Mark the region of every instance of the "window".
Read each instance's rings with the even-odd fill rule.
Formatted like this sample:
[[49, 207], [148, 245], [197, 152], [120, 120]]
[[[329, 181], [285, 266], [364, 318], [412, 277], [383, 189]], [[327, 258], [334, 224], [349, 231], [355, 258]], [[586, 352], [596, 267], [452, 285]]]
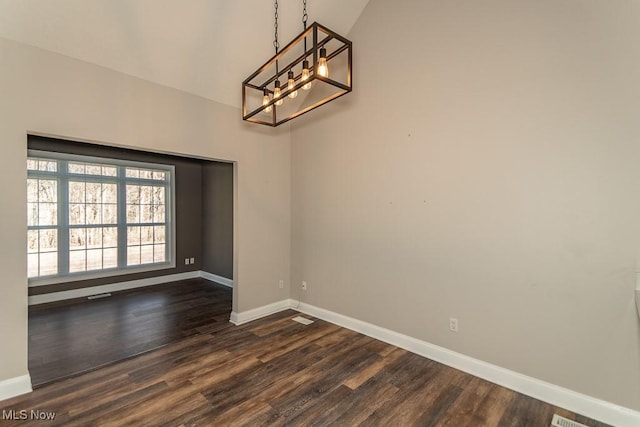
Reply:
[[175, 266], [173, 241], [174, 229], [172, 220], [173, 212], [174, 170], [173, 166], [34, 151], [30, 150], [27, 162], [28, 178], [27, 186], [28, 200], [28, 275], [31, 284], [47, 284], [59, 281], [128, 273]]

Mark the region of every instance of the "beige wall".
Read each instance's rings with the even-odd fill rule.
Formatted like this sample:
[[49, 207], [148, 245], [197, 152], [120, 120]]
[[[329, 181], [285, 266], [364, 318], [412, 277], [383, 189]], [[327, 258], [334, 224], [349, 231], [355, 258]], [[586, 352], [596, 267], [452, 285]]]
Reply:
[[236, 191], [235, 245], [237, 269], [234, 273], [234, 309], [243, 311], [288, 297], [288, 289], [278, 290], [278, 279], [289, 282], [290, 222], [290, 139], [287, 127], [280, 130], [260, 128], [243, 123], [238, 110], [172, 89], [160, 86], [56, 54], [0, 39], [0, 139], [2, 158], [0, 196], [3, 218], [0, 222], [0, 269], [2, 273], [0, 307], [0, 336], [3, 342], [0, 358], [0, 381], [27, 374], [27, 291], [26, 268], [26, 191], [26, 133], [31, 131], [116, 145], [237, 162]]
[[[292, 126], [292, 281], [297, 287], [302, 279], [310, 284], [303, 301], [397, 331], [524, 374], [640, 411], [640, 334], [633, 299], [640, 233], [640, 84], [640, 3], [630, 1], [526, 0], [370, 1], [350, 35], [354, 43], [354, 93], [296, 121]], [[448, 330], [449, 317], [459, 318], [459, 333]]]

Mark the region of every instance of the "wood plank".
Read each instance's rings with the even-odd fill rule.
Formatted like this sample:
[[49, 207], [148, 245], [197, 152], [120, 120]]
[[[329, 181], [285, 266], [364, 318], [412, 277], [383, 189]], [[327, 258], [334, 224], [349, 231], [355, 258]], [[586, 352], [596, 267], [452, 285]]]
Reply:
[[361, 371], [344, 381], [344, 385], [345, 385], [353, 390], [359, 387], [369, 379], [380, 372], [386, 366], [396, 361], [399, 357], [404, 356], [407, 352], [405, 350], [394, 347], [392, 352], [390, 352], [387, 356], [380, 359], [367, 366]]
[[314, 426], [335, 425], [356, 426], [364, 422], [374, 412], [388, 401], [394, 398], [399, 389], [390, 382], [374, 378], [369, 380], [358, 388], [352, 391], [350, 397], [339, 402], [333, 407], [321, 413], [316, 414], [316, 418], [310, 425]]
[[434, 425], [434, 423], [459, 394], [465, 382], [471, 379], [460, 372], [446, 367], [436, 362], [415, 359], [416, 355], [409, 354], [407, 358], [411, 362], [400, 365], [400, 371], [391, 377], [391, 381], [399, 388], [399, 392], [371, 415], [360, 425], [411, 425], [415, 424], [426, 425]]
[[446, 410], [442, 415], [437, 417], [438, 419], [436, 426], [469, 425], [487, 425], [487, 420], [482, 417], [478, 412], [478, 408], [482, 405], [491, 389], [492, 384], [479, 378], [472, 378], [458, 393], [454, 401], [450, 402]]
[[516, 392], [494, 384], [492, 384], [491, 388], [480, 404], [476, 409], [474, 414], [478, 419], [482, 420], [482, 425], [493, 426], [498, 425], [504, 413], [516, 396]]
[[[0, 411], [39, 410], [56, 411], [56, 420], [49, 423], [33, 420], [3, 420], [2, 425], [26, 427], [44, 425], [78, 426], [97, 425], [167, 425], [191, 427], [201, 425], [389, 426], [548, 426], [554, 412], [594, 427], [606, 427], [600, 423], [520, 394], [403, 350], [320, 320], [306, 327], [289, 320], [298, 313], [288, 310], [245, 325], [229, 327], [210, 333], [192, 335], [149, 352], [70, 378], [57, 381], [39, 388], [32, 393], [0, 402]], [[185, 289], [175, 290], [180, 307], [189, 293]], [[148, 316], [158, 307], [153, 303], [142, 303]], [[193, 317], [188, 323], [190, 328], [202, 319]], [[54, 333], [60, 327], [44, 326]], [[194, 305], [204, 302], [197, 296]]]
[[185, 337], [232, 327], [228, 321], [231, 310], [232, 289], [201, 279], [191, 279], [171, 283], [116, 293], [112, 297], [99, 299], [30, 307], [29, 312], [29, 369], [34, 386], [38, 386], [53, 380], [83, 372], [154, 349]]
[[518, 393], [501, 418], [498, 424], [499, 427], [509, 427], [544, 426], [550, 425], [553, 413], [552, 406], [538, 400], [519, 394]]

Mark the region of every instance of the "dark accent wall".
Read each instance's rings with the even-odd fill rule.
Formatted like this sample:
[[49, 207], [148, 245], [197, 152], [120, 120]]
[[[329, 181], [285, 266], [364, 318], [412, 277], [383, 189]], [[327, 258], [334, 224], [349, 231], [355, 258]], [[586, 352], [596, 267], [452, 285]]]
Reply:
[[202, 170], [202, 249], [202, 270], [226, 278], [233, 279], [233, 164], [216, 162], [210, 162], [203, 165]]
[[[28, 148], [31, 149], [117, 159], [175, 165], [176, 241], [176, 267], [140, 273], [120, 275], [95, 279], [73, 281], [57, 284], [33, 287], [29, 288], [29, 295], [35, 295], [126, 281], [167, 275], [197, 270], [201, 269], [202, 251], [202, 181], [203, 164], [215, 163], [175, 156], [165, 155], [101, 145], [66, 141], [57, 139], [33, 136], [28, 137]], [[195, 264], [185, 266], [184, 259], [195, 257]]]

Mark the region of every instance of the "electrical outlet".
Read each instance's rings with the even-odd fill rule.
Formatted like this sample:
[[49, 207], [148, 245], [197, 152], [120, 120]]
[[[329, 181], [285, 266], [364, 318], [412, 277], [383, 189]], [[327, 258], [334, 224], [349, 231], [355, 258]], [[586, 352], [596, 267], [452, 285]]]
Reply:
[[185, 258], [185, 265], [189, 265], [189, 258]]
[[456, 318], [450, 318], [449, 321], [449, 327], [452, 332], [458, 332], [458, 319]]
[[195, 258], [191, 257], [190, 260], [190, 264], [194, 264], [195, 262]]
[[279, 282], [279, 288], [282, 289], [284, 288], [284, 280], [280, 279]]
[[308, 290], [307, 289], [307, 283], [306, 281], [302, 281], [301, 289], [304, 291]]

